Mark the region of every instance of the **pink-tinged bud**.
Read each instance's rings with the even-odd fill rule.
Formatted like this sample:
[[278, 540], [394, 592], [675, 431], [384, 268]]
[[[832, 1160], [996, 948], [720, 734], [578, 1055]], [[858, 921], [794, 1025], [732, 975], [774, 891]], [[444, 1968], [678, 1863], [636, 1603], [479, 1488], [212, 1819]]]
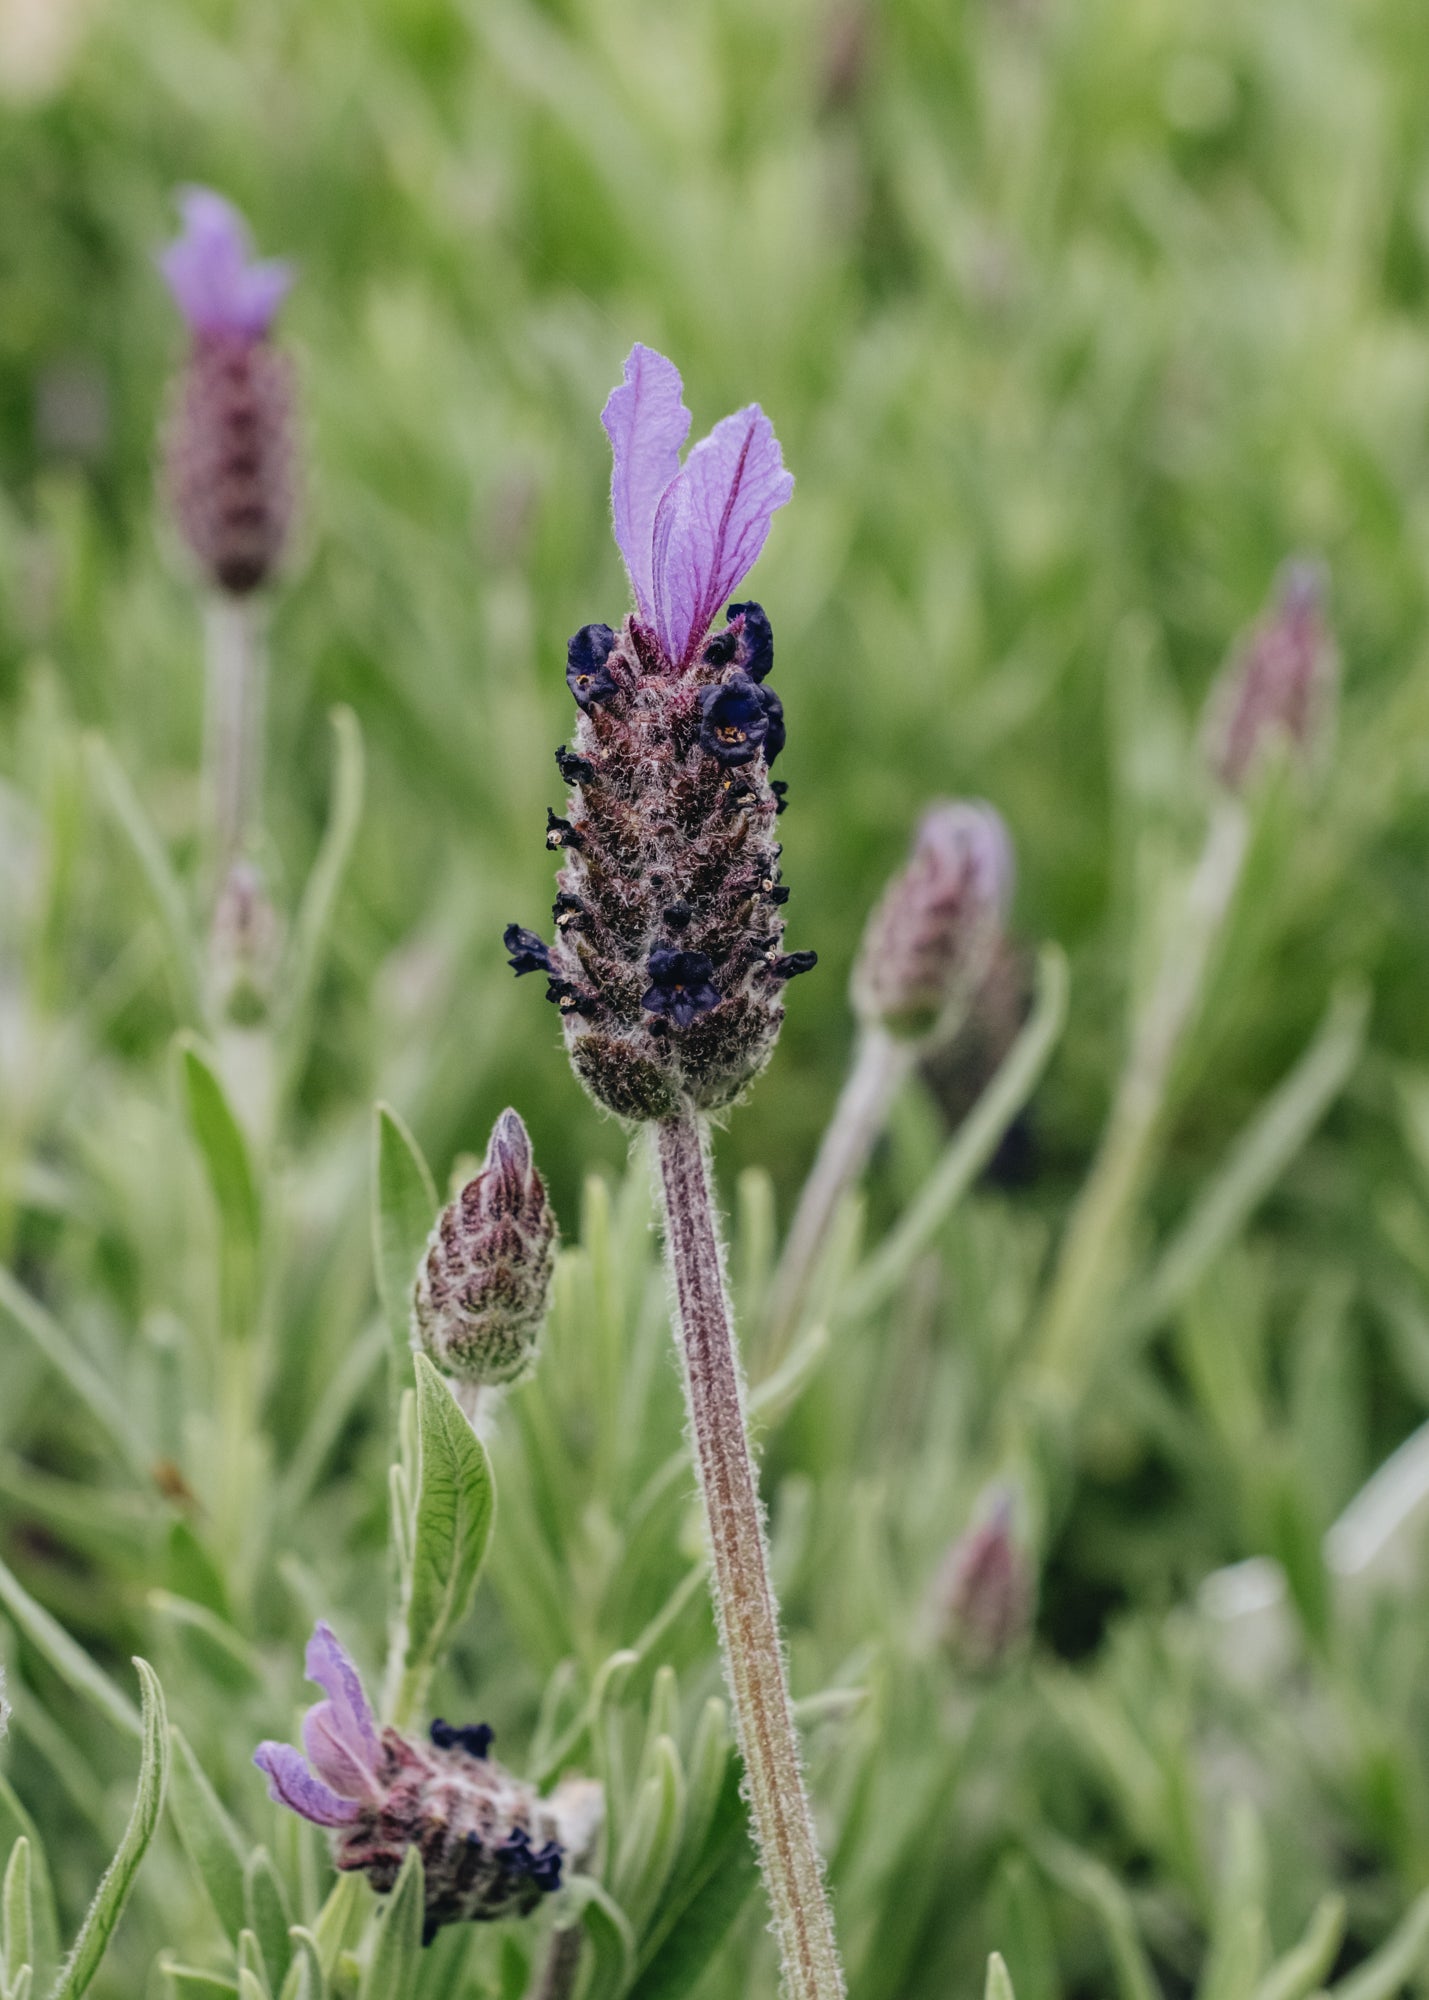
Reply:
[[920, 1040], [934, 1034], [965, 1006], [985, 973], [1002, 934], [1015, 879], [1011, 841], [1000, 817], [988, 804], [942, 801], [924, 812], [908, 864], [889, 885], [868, 921], [852, 981], [852, 1003], [866, 1025], [882, 1027], [899, 1036]]
[[1282, 566], [1271, 609], [1232, 654], [1208, 700], [1204, 736], [1207, 759], [1215, 777], [1230, 790], [1243, 791], [1266, 755], [1282, 744], [1297, 760], [1311, 757], [1328, 723], [1337, 677], [1336, 651], [1326, 612], [1327, 584], [1321, 564], [1300, 558]]
[[487, 1387], [515, 1382], [531, 1369], [547, 1309], [554, 1265], [556, 1225], [522, 1120], [508, 1108], [494, 1127], [482, 1169], [438, 1217], [415, 1285], [413, 1324], [421, 1345], [435, 1365], [460, 1382]]
[[982, 1519], [966, 1530], [949, 1551], [937, 1588], [937, 1608], [942, 1638], [958, 1664], [983, 1673], [998, 1668], [1025, 1642], [1031, 1627], [1034, 1598], [1033, 1581], [1026, 1549], [1016, 1533], [1012, 1498], [1004, 1491], [997, 1494]]
[[605, 1803], [599, 1784], [568, 1778], [545, 1798], [490, 1756], [491, 1727], [433, 1721], [427, 1742], [415, 1740], [375, 1721], [355, 1668], [327, 1626], [320, 1623], [307, 1650], [307, 1675], [324, 1687], [328, 1698], [308, 1711], [302, 1728], [305, 1753], [275, 1740], [261, 1743], [254, 1755], [274, 1801], [332, 1832], [336, 1868], [363, 1873], [378, 1894], [391, 1893], [408, 1847], [417, 1847], [423, 1859], [426, 1900], [424, 1938], [428, 1942], [444, 1924], [527, 1915], [562, 1885], [563, 1868], [582, 1865], [600, 1828]]
[[233, 595], [245, 595], [271, 580], [289, 543], [294, 509], [295, 463], [291, 362], [271, 345], [269, 335], [274, 315], [292, 280], [286, 264], [252, 261], [247, 227], [231, 205], [208, 190], [190, 189], [182, 196], [185, 230], [160, 258], [160, 267], [193, 337], [190, 352], [174, 390], [165, 439], [165, 476], [168, 498], [178, 529], [212, 586]]

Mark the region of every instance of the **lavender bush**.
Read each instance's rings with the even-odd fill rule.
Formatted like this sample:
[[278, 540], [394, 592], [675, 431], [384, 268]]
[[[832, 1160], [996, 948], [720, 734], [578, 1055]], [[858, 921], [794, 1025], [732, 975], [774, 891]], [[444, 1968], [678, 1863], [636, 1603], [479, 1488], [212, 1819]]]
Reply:
[[1016, 2000], [1388, 2000], [1429, 1980], [1423, 1691], [1428, 1099], [1422, 1045], [1417, 46], [1406, 0], [1359, 12], [863, 8], [782, 12], [382, 0], [368, 10], [51, 6], [0, 22], [0, 841], [0, 1999], [713, 2000], [763, 1993]]

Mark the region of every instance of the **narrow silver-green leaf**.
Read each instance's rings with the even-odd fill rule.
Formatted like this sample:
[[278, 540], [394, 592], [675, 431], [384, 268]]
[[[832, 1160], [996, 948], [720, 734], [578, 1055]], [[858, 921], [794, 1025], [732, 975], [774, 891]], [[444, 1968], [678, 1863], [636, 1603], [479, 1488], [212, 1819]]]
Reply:
[[1303, 1939], [1269, 1970], [1256, 1989], [1254, 2000], [1305, 2000], [1321, 1985], [1336, 1957], [1344, 1934], [1347, 1913], [1344, 1897], [1330, 1893], [1318, 1902]]
[[249, 1856], [244, 1868], [244, 1895], [247, 1924], [258, 1942], [263, 1958], [269, 1987], [277, 1993], [286, 1975], [291, 1957], [289, 1929], [292, 1919], [285, 1890], [266, 1848], [259, 1846]]
[[252, 1929], [245, 1927], [239, 1933], [237, 1956], [240, 1993], [246, 1996], [251, 1985], [254, 1994], [261, 1994], [264, 2000], [272, 2000], [272, 1992], [269, 1984], [263, 1950], [256, 1934]]
[[402, 1640], [402, 1661], [393, 1719], [404, 1727], [419, 1706], [430, 1676], [470, 1607], [492, 1528], [495, 1494], [487, 1456], [442, 1377], [423, 1355], [414, 1356], [417, 1382], [418, 1466], [413, 1547]]
[[203, 1883], [221, 1925], [231, 1942], [235, 1942], [245, 1921], [244, 1865], [245, 1845], [181, 1731], [175, 1726], [170, 1732], [176, 1754], [172, 1762], [168, 1802], [182, 1845]]
[[395, 1884], [384, 1903], [373, 1950], [362, 1977], [358, 2000], [412, 2000], [420, 1967], [425, 1909], [425, 1886], [421, 1856], [416, 1846], [408, 1848]]
[[317, 1941], [312, 1932], [301, 1926], [292, 1926], [289, 1933], [293, 1954], [288, 1973], [279, 2000], [327, 2000], [328, 1988]]
[[1014, 1988], [1005, 1963], [1000, 1954], [995, 1951], [989, 1955], [984, 2000], [1015, 2000]]
[[126, 1465], [147, 1485], [151, 1459], [123, 1402], [53, 1314], [20, 1285], [8, 1270], [0, 1265], [0, 1315], [24, 1337], [94, 1419]]
[[400, 1368], [398, 1382], [406, 1381], [406, 1361], [410, 1346], [411, 1299], [415, 1279], [439, 1206], [435, 1185], [420, 1148], [402, 1118], [389, 1106], [380, 1102], [375, 1108], [373, 1135], [373, 1247], [378, 1289], [392, 1347]]
[[261, 1212], [257, 1182], [246, 1138], [231, 1107], [212, 1055], [187, 1033], [178, 1041], [185, 1105], [190, 1128], [202, 1158], [220, 1221], [225, 1332], [239, 1337], [247, 1333], [255, 1295]]
[[33, 1822], [4, 1776], [0, 1772], [0, 1849], [22, 1838], [27, 1841], [29, 1850], [29, 1884], [33, 1961], [38, 1977], [43, 1977], [56, 1963], [59, 1955], [58, 1932], [54, 1897], [46, 1856]]
[[164, 1697], [157, 1678], [145, 1660], [135, 1659], [142, 1690], [142, 1756], [136, 1800], [124, 1836], [94, 1898], [69, 1957], [53, 1989], [52, 2000], [77, 2000], [87, 1989], [99, 1967], [110, 1938], [122, 1914], [139, 1867], [151, 1841], [163, 1807], [169, 1764], [169, 1742]]
[[34, 1934], [31, 1899], [31, 1850], [28, 1838], [22, 1836], [14, 1843], [6, 1869], [0, 1899], [4, 1919], [0, 1925], [0, 1970], [5, 1990], [12, 1990], [22, 1967], [32, 1965], [34, 1958]]
[[16, 1626], [68, 1686], [92, 1704], [125, 1734], [140, 1738], [145, 1730], [138, 1710], [48, 1612], [32, 1598], [5, 1564], [0, 1560], [0, 1599]]
[[187, 1966], [166, 1959], [160, 1961], [160, 1971], [168, 1983], [175, 2000], [227, 2000], [239, 1991], [237, 1982], [204, 1970]]
[[205, 1678], [234, 1694], [250, 1694], [260, 1691], [263, 1684], [260, 1664], [254, 1651], [232, 1626], [207, 1606], [163, 1589], [149, 1592], [148, 1607], [177, 1627]]
[[176, 1010], [182, 1020], [195, 1025], [204, 1018], [198, 950], [184, 891], [161, 841], [122, 766], [102, 737], [90, 736], [86, 747], [101, 793], [141, 868], [158, 914], [165, 939]]
[[590, 1877], [573, 1876], [567, 1886], [591, 1946], [591, 1963], [583, 2000], [611, 2000], [627, 1991], [635, 1957], [635, 1936], [628, 1918], [604, 1888]]
[[1330, 1989], [1334, 2000], [1392, 2000], [1415, 1974], [1422, 1975], [1429, 1966], [1429, 1892], [1425, 1892], [1415, 1902], [1395, 1930], [1380, 1948], [1351, 1974]]
[[338, 899], [360, 822], [364, 784], [364, 755], [360, 728], [351, 708], [337, 707], [331, 714], [335, 752], [335, 768], [328, 823], [297, 912], [283, 983], [285, 998], [281, 1027], [284, 1050], [284, 1096], [295, 1079], [306, 1055], [307, 1034], [313, 999]]

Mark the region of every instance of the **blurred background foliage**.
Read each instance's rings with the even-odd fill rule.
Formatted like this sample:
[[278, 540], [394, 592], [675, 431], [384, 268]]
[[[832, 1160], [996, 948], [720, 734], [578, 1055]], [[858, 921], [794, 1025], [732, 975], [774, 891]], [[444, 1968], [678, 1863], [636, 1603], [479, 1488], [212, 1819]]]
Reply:
[[[1256, 1923], [1283, 1952], [1331, 1883], [1351, 1894], [1346, 1970], [1384, 1939], [1429, 1879], [1423, 1596], [1342, 1627], [1318, 1537], [1429, 1406], [1428, 691], [1425, 459], [1429, 403], [1429, 62], [1417, 0], [966, 0], [966, 4], [603, 0], [0, 0], [0, 1245], [134, 1416], [128, 1474], [60, 1395], [40, 1349], [5, 1336], [0, 1498], [5, 1560], [107, 1662], [154, 1638], [158, 1586], [289, 1647], [223, 1684], [268, 1720], [296, 1692], [294, 1637], [311, 1611], [348, 1603], [376, 1646], [388, 1434], [363, 1382], [322, 1453], [309, 1426], [372, 1312], [365, 1201], [371, 1100], [396, 1103], [442, 1177], [512, 1101], [574, 1239], [588, 1173], [623, 1171], [625, 1139], [578, 1094], [547, 1008], [504, 968], [500, 928], [545, 911], [567, 634], [624, 609], [598, 409], [634, 338], [678, 359], [698, 428], [757, 396], [800, 483], [757, 571], [788, 717], [790, 944], [817, 949], [771, 1069], [718, 1144], [751, 1292], [838, 1090], [852, 1036], [843, 986], [862, 920], [927, 796], [961, 792], [995, 802], [1017, 842], [1017, 932], [1070, 954], [1070, 1023], [1031, 1112], [1016, 1185], [979, 1192], [879, 1319], [847, 1327], [767, 1450], [798, 1691], [872, 1684], [868, 1705], [815, 1758], [860, 2000], [960, 1990], [989, 1944], [1006, 1950], [1021, 1999], [1111, 1991], [1146, 2000], [1127, 1927], [1144, 1934], [1166, 1993], [1261, 1994]], [[190, 579], [155, 504], [155, 444], [181, 336], [151, 260], [185, 181], [220, 187], [301, 270], [281, 331], [300, 364], [309, 464], [303, 550], [275, 606], [266, 869], [281, 907], [297, 904], [329, 807], [332, 705], [354, 710], [367, 747], [366, 805], [268, 1189], [271, 1454], [304, 1476], [261, 1559], [220, 1509], [192, 1523], [191, 1330], [213, 1318], [213, 1221], [172, 1084], [176, 1012], [145, 884], [93, 779], [92, 732], [109, 742], [182, 874], [198, 846], [202, 635]], [[1292, 1067], [1346, 973], [1371, 994], [1367, 1047], [1344, 1092], [1238, 1240], [1109, 1382], [1080, 1429], [1046, 1564], [1036, 1662], [978, 1702], [932, 1658], [924, 1602], [942, 1551], [968, 1519], [998, 1395], [1054, 1238], [1096, 1147], [1125, 1032], [1205, 809], [1194, 732], [1209, 681], [1290, 551], [1324, 557], [1345, 676], [1336, 746], [1314, 798], [1268, 797], [1202, 1017], [1182, 1056], [1145, 1234], [1173, 1232], [1254, 1110]], [[662, 1489], [637, 1578], [614, 1545], [678, 1431], [672, 1381], [652, 1348], [653, 1460], [612, 1471], [572, 1410], [568, 1449], [596, 1486], [541, 1503], [544, 1567], [516, 1552], [517, 1493], [556, 1448], [514, 1425], [504, 1511], [471, 1672], [503, 1729], [529, 1729], [547, 1675], [634, 1641], [690, 1555], [682, 1489]], [[53, 1707], [17, 1713], [12, 1776], [46, 1831], [71, 1917], [99, 1872], [128, 1762], [21, 1648]], [[1305, 1637], [1292, 1701], [1232, 1692], [1179, 1609], [1216, 1565], [1272, 1552], [1285, 1566]], [[170, 1706], [253, 1829], [262, 1817], [238, 1735], [171, 1649]], [[942, 1137], [933, 1100], [911, 1092], [869, 1182], [870, 1227], [881, 1229], [919, 1188]], [[194, 1929], [176, 1849], [110, 1991]], [[693, 1707], [714, 1689], [705, 1627], [672, 1650]], [[749, 1916], [729, 1988], [761, 1943]]]

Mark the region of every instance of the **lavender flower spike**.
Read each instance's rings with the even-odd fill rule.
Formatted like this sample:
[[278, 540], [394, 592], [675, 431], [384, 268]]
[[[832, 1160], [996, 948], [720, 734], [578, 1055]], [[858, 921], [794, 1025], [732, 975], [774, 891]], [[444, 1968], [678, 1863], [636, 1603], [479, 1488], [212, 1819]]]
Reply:
[[250, 233], [240, 213], [218, 193], [202, 187], [188, 187], [179, 194], [184, 230], [159, 258], [159, 267], [183, 316], [196, 337], [259, 340], [267, 335], [274, 317], [292, 283], [293, 271], [286, 261], [254, 261]]
[[790, 499], [793, 486], [770, 422], [756, 403], [726, 418], [692, 450], [682, 469], [677, 455], [691, 424], [678, 371], [665, 357], [638, 343], [626, 361], [623, 382], [608, 399], [601, 417], [613, 448], [612, 498], [616, 538], [626, 564], [642, 622], [652, 626], [667, 664], [678, 671], [689, 664], [720, 608], [752, 568], [766, 541], [773, 513]]

